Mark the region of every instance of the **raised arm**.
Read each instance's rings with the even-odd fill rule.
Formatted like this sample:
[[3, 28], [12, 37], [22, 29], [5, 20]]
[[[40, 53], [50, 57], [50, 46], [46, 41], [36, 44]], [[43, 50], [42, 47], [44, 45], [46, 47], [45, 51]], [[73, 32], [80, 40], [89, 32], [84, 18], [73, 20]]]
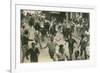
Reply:
[[28, 39], [28, 41], [33, 41], [33, 39]]

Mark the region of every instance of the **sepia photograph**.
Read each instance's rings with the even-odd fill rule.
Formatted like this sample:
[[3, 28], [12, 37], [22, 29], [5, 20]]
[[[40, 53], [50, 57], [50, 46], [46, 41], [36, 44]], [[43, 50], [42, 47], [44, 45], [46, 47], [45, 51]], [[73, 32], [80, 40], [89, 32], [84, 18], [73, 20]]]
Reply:
[[66, 61], [64, 62], [70, 61], [74, 61], [89, 60], [91, 55], [90, 54], [90, 13], [86, 12], [75, 12], [67, 11], [49, 11], [43, 10], [21, 9], [20, 12], [20, 63], [30, 63], [47, 62], [53, 62]]

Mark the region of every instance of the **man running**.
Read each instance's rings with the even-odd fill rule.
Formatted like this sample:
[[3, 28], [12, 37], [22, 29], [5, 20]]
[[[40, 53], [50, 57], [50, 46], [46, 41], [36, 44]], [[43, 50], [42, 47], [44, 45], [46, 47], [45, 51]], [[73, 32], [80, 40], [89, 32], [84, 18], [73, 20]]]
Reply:
[[21, 34], [21, 44], [22, 48], [21, 46], [22, 50], [22, 54], [23, 53], [21, 62], [23, 63], [24, 62], [25, 54], [28, 49], [28, 41], [34, 41], [30, 39], [29, 38], [29, 34], [28, 30], [25, 30], [23, 34], [22, 36]]
[[57, 45], [53, 40], [53, 38], [50, 39], [50, 40], [44, 48], [47, 48], [48, 46], [49, 50], [49, 54], [51, 59], [53, 59], [53, 61], [55, 61], [54, 54], [55, 56], [56, 49], [56, 45]]
[[84, 56], [86, 60], [87, 58], [87, 50], [86, 52], [87, 42], [86, 38], [83, 34], [81, 37], [80, 43], [78, 47], [79, 48], [80, 46], [80, 55], [82, 59], [82, 57], [84, 51]]
[[68, 46], [69, 50], [70, 60], [72, 60], [72, 57], [74, 48], [74, 44], [78, 42], [74, 41], [76, 40], [72, 38], [72, 35], [70, 35], [67, 41], [66, 39], [65, 41], [68, 42]]

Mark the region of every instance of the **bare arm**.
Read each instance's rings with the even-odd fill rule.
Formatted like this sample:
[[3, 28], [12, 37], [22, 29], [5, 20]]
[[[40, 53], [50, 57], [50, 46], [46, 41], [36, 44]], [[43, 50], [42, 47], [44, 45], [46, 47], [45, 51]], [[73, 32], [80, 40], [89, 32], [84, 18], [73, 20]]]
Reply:
[[25, 55], [27, 60], [29, 60], [28, 54], [29, 55], [31, 50], [29, 49], [26, 53]]
[[57, 43], [54, 45], [59, 46]]
[[33, 39], [28, 39], [28, 41], [33, 41]]
[[74, 38], [74, 43], [76, 43], [77, 44], [76, 40]]
[[61, 40], [61, 38], [57, 40], [56, 38], [56, 40], [57, 42]]
[[42, 48], [46, 49], [48, 46], [48, 42], [45, 47]]
[[80, 41], [78, 48], [80, 47], [81, 43]]

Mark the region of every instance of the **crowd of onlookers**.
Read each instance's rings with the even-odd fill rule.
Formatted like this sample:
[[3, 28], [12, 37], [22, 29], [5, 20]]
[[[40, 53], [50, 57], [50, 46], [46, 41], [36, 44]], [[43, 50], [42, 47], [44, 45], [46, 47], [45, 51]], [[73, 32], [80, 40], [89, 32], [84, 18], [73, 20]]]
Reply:
[[[89, 59], [89, 54], [87, 52], [87, 48], [89, 45], [89, 19], [87, 18], [82, 18], [84, 17], [79, 18], [75, 18], [67, 20], [64, 17], [63, 21], [58, 20], [57, 18], [53, 16], [47, 15], [41, 11], [34, 11], [34, 13], [25, 12], [27, 13], [25, 15], [24, 10], [22, 10], [21, 13], [21, 45], [22, 55], [21, 62], [24, 62], [24, 58], [29, 59], [28, 55], [29, 56], [30, 54], [30, 61], [33, 62], [38, 62], [38, 57], [40, 53], [39, 49], [44, 49], [48, 47], [48, 52], [50, 56], [50, 58], [54, 61], [64, 61], [65, 59], [68, 60], [73, 60], [73, 54], [74, 54], [75, 59], [77, 60], [86, 59], [84, 60]], [[69, 54], [70, 55], [66, 54], [65, 50], [67, 47], [64, 47], [64, 45], [66, 45], [61, 42], [68, 43], [68, 52]], [[79, 45], [76, 47], [79, 48], [79, 50], [76, 50], [74, 53], [75, 44]], [[31, 45], [31, 49], [29, 46], [28, 42], [32, 42]], [[31, 28], [35, 30], [30, 30], [34, 32], [35, 33], [32, 33], [29, 31]], [[42, 44], [43, 42], [47, 42], [45, 44], [47, 45], [43, 46]], [[58, 46], [58, 52], [56, 52], [56, 46]], [[32, 38], [30, 38], [31, 35], [35, 36]], [[40, 47], [36, 47], [37, 43], [39, 46]]]

